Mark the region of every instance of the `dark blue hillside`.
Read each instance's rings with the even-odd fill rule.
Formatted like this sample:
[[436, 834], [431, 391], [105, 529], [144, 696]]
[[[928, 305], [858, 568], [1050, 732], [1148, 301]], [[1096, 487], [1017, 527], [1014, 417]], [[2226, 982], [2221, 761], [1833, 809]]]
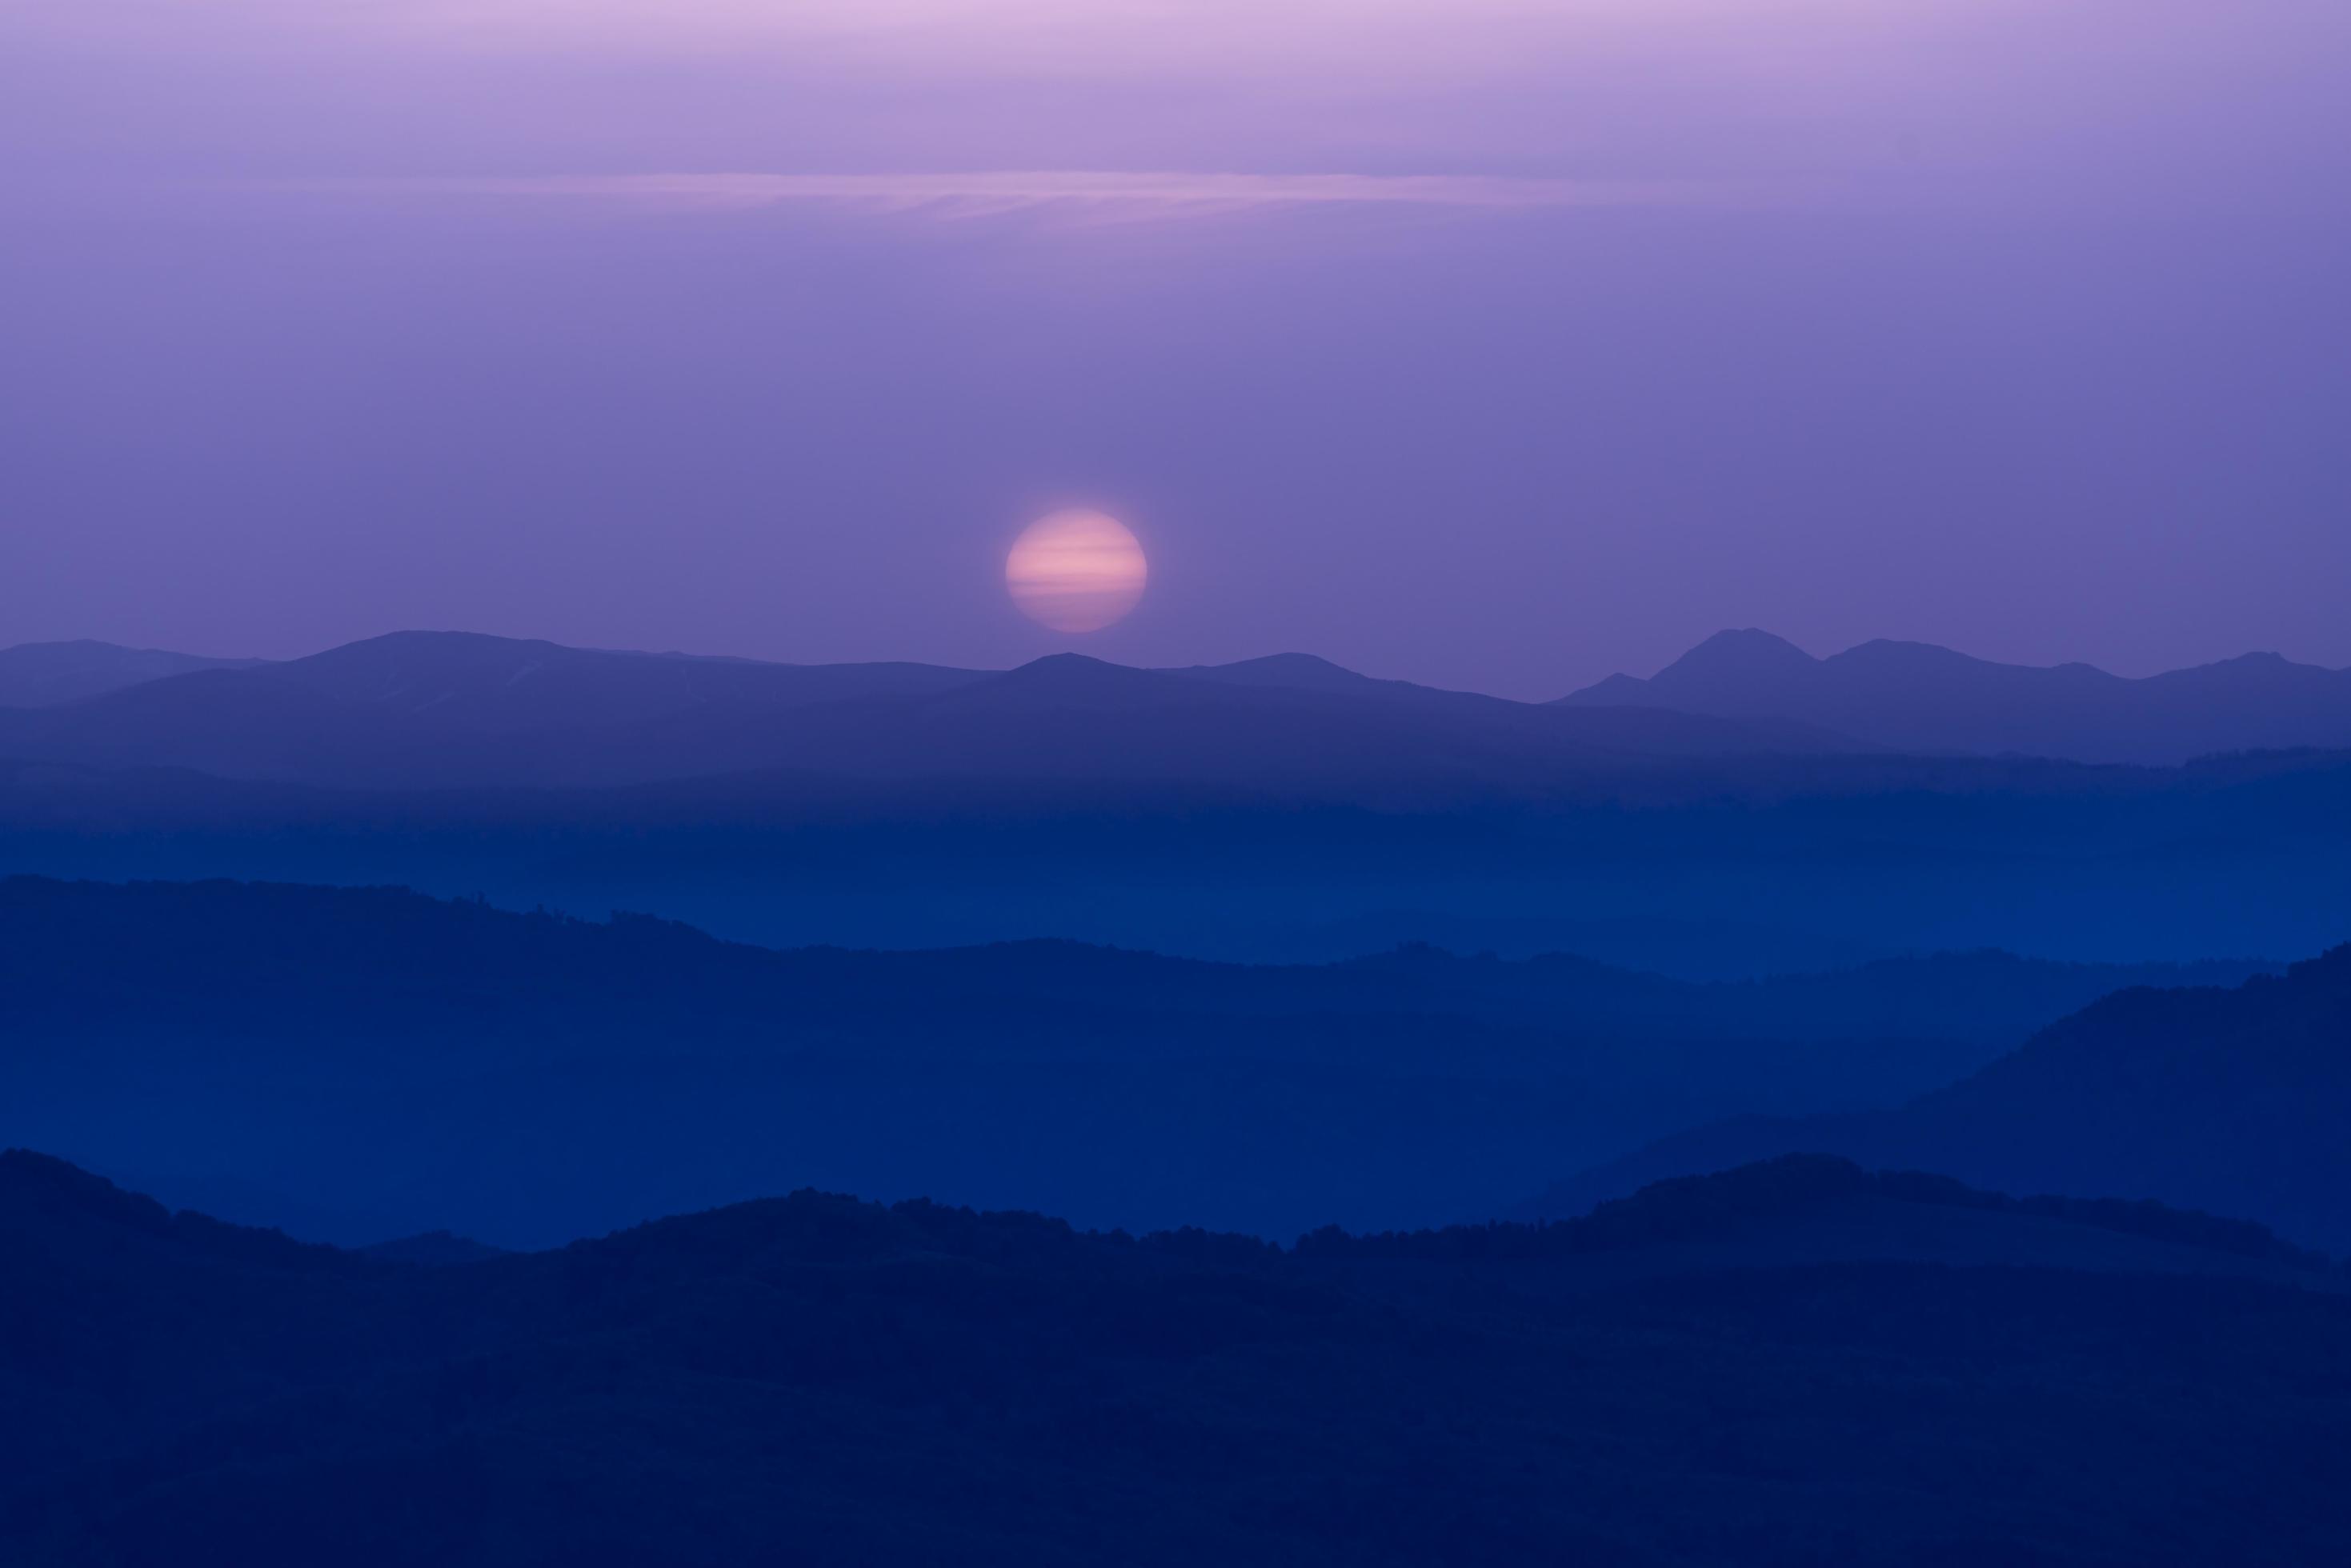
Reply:
[[1938, 1182], [1802, 1161], [1660, 1189], [1578, 1226], [1395, 1238], [1320, 1237], [1295, 1252], [1197, 1231], [1145, 1237], [1087, 1234], [1041, 1217], [801, 1194], [665, 1220], [556, 1251], [433, 1267], [378, 1261], [172, 1214], [57, 1160], [0, 1156], [0, 1556], [26, 1564], [648, 1563], [2216, 1563], [2245, 1552], [2282, 1564], [2336, 1563], [2351, 1542], [2351, 1511], [2332, 1459], [2351, 1438], [2351, 1303], [2339, 1268], [2199, 1215], [2015, 1203]]
[[2270, 976], [2256, 976], [2237, 988], [2133, 989], [2107, 997], [2053, 1024], [1981, 1071], [1895, 1110], [1800, 1118], [1752, 1117], [1685, 1132], [1557, 1187], [1532, 1205], [1534, 1214], [1566, 1215], [1666, 1176], [1722, 1168], [1791, 1150], [1836, 1152], [1876, 1166], [1925, 1167], [2001, 1189], [2097, 1194], [2151, 1199], [2257, 1218], [2296, 1241], [2335, 1249], [2351, 1246], [2351, 945]]
[[1695, 985], [1560, 957], [1510, 963], [1414, 949], [1337, 965], [1250, 968], [1052, 942], [927, 952], [768, 951], [642, 917], [594, 923], [379, 890], [214, 884], [73, 884], [0, 880], [0, 1137], [120, 1168], [177, 1202], [354, 1244], [446, 1228], [501, 1245], [543, 1244], [672, 1211], [805, 1185], [1059, 1210], [1089, 1224], [1203, 1223], [1283, 1237], [1331, 1222], [1387, 1230], [1491, 1212], [1573, 1163], [1628, 1152], [1646, 1139], [1725, 1114], [1887, 1106], [1980, 1066], [2047, 1022], [2117, 986], [2240, 977], [2251, 967], [2067, 966], [1971, 953], [1756, 983]]

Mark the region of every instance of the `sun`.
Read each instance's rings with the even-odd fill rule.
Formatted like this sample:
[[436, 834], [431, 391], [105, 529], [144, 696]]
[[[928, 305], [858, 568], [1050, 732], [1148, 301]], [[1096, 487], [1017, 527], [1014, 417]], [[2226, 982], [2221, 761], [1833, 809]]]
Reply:
[[1013, 545], [1004, 566], [1007, 587], [1016, 607], [1038, 624], [1059, 633], [1079, 634], [1100, 630], [1125, 618], [1142, 599], [1148, 579], [1148, 563], [1135, 535], [1118, 520], [1098, 511], [1079, 509], [1056, 512], [1030, 524]]

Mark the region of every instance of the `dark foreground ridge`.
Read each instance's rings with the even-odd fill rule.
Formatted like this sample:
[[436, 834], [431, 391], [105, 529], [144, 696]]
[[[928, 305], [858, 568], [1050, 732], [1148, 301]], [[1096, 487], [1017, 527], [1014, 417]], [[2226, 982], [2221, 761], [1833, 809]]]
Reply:
[[403, 1264], [172, 1213], [60, 1161], [17, 1151], [1, 1158], [0, 1556], [15, 1563], [2178, 1563], [2241, 1560], [2255, 1520], [2264, 1563], [2335, 1563], [2351, 1545], [2351, 1508], [2332, 1462], [2351, 1435], [2351, 1280], [2249, 1227], [2141, 1207], [2016, 1203], [1921, 1177], [1871, 1177], [1842, 1162], [1802, 1158], [1654, 1189], [1580, 1223], [1362, 1239], [1321, 1235], [1291, 1251], [1207, 1232], [1093, 1235], [1035, 1216], [802, 1194], [657, 1222], [551, 1252]]

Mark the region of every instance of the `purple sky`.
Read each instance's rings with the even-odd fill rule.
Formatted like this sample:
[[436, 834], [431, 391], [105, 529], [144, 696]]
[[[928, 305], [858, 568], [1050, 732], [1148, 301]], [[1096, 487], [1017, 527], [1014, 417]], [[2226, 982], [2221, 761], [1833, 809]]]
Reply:
[[[77, 0], [0, 12], [0, 643], [78, 635], [218, 653], [281, 655], [416, 625], [805, 660], [889, 657], [999, 665], [1071, 644], [1125, 662], [1187, 663], [1303, 648], [1377, 674], [1549, 697], [1621, 668], [1643, 674], [1722, 626], [1763, 625], [1820, 652], [1892, 635], [2034, 663], [2082, 658], [2131, 674], [2261, 649], [2351, 665], [2351, 6], [2328, 0]], [[1026, 521], [1067, 504], [1123, 515], [1151, 552], [1151, 593], [1124, 624], [1072, 643], [1029, 625], [1004, 597], [1001, 553]]]

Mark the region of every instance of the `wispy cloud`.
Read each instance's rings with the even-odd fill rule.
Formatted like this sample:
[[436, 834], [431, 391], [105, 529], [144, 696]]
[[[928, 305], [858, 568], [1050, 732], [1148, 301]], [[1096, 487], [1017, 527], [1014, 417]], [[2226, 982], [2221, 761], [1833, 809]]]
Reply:
[[1404, 175], [1067, 171], [1042, 170], [932, 172], [830, 173], [731, 172], [297, 181], [298, 188], [397, 194], [607, 202], [671, 211], [737, 210], [812, 202], [956, 217], [1053, 209], [1164, 216], [1195, 215], [1280, 207], [1379, 204], [1495, 211], [1572, 208], [1734, 208], [1781, 204], [1788, 194], [1750, 184], [1702, 182], [1605, 181], [1468, 175]]

